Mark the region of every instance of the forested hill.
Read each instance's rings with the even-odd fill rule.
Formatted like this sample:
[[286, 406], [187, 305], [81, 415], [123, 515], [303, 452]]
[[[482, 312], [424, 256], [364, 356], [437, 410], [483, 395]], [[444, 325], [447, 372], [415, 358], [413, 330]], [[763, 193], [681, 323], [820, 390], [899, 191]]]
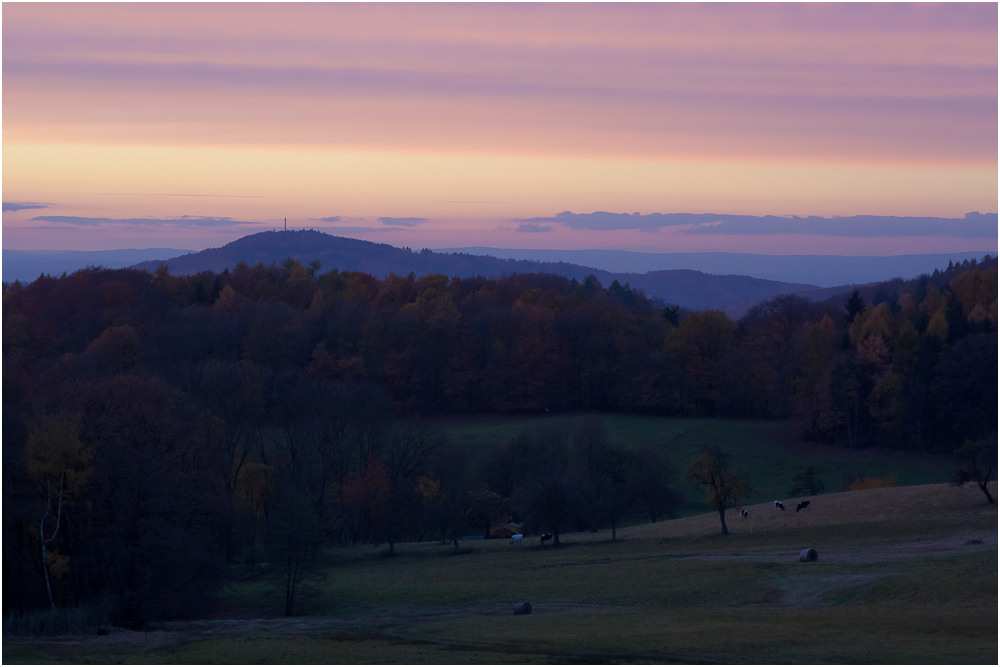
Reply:
[[[411, 412], [476, 412], [553, 408], [639, 411], [668, 415], [797, 418], [811, 437], [855, 444], [864, 441], [923, 448], [946, 447], [996, 421], [997, 259], [967, 262], [916, 280], [885, 283], [817, 303], [790, 294], [759, 303], [736, 321], [716, 309], [691, 310], [668, 306], [616, 281], [605, 287], [594, 275], [577, 281], [550, 274], [517, 274], [499, 278], [449, 278], [441, 274], [376, 277], [366, 273], [334, 270], [322, 273], [291, 258], [280, 264], [237, 264], [233, 270], [178, 276], [161, 267], [155, 271], [87, 269], [61, 278], [41, 277], [29, 285], [7, 286], [4, 293], [5, 396], [23, 378], [26, 391], [57, 391], [64, 384], [122, 372], [146, 374], [186, 383], [174, 373], [206, 363], [253, 364], [274, 373], [292, 372], [333, 381], [370, 382], [388, 391], [394, 405]], [[940, 376], [945, 367], [965, 384], [960, 388]], [[983, 422], [983, 399], [993, 417]]]
[[486, 534], [517, 516], [531, 532], [596, 529], [618, 519], [656, 518], [672, 505], [670, 465], [657, 448], [613, 447], [595, 427], [572, 433], [554, 428], [516, 436], [508, 445], [481, 451], [447, 445], [419, 417], [430, 414], [599, 411], [694, 417], [794, 419], [802, 437], [843, 447], [884, 446], [902, 450], [995, 455], [997, 415], [997, 261], [959, 266], [874, 293], [819, 304], [787, 294], [757, 305], [738, 321], [717, 310], [684, 311], [652, 300], [633, 288], [544, 274], [521, 274], [493, 279], [371, 275], [334, 269], [324, 274], [294, 260], [184, 276], [157, 271], [90, 269], [3, 287], [3, 374], [4, 610], [10, 615], [90, 608], [129, 628], [209, 610], [210, 594], [235, 574], [268, 562], [281, 569], [287, 614], [293, 613], [294, 585], [328, 545], [394, 543]]
[[736, 275], [712, 275], [690, 270], [668, 270], [645, 273], [615, 273], [569, 263], [505, 259], [481, 255], [400, 249], [389, 245], [335, 236], [312, 230], [261, 232], [247, 236], [226, 245], [161, 261], [146, 261], [134, 267], [152, 272], [165, 263], [172, 275], [190, 275], [204, 271], [221, 272], [241, 264], [280, 264], [290, 257], [307, 266], [318, 261], [318, 272], [337, 271], [357, 271], [381, 278], [393, 274], [404, 276], [412, 273], [417, 277], [433, 274], [464, 278], [478, 276], [493, 278], [506, 275], [547, 273], [581, 281], [591, 274], [606, 286], [617, 280], [622, 285], [627, 284], [667, 303], [689, 309], [718, 308], [733, 317], [741, 316], [754, 304], [782, 294], [804, 293], [818, 288], [813, 285], [788, 283]]

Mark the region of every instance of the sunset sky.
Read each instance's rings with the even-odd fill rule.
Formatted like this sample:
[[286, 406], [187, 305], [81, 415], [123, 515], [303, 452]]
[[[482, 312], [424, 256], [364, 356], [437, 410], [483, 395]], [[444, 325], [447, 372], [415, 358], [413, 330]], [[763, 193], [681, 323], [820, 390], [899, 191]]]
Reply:
[[790, 4], [567, 4], [3, 3], [3, 247], [9, 249], [99, 249], [165, 247], [199, 250], [284, 225], [410, 247], [594, 248], [864, 255], [997, 250], [997, 4]]

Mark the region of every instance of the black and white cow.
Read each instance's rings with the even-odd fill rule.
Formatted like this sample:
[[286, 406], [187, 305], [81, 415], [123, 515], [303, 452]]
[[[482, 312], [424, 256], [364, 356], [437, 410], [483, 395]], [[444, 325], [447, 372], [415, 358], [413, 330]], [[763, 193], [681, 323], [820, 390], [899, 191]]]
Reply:
[[782, 511], [786, 509], [781, 501], [775, 500], [774, 502], [774, 506], [778, 509]]
[[801, 510], [807, 509], [809, 507], [810, 501], [806, 500], [808, 501], [802, 501], [797, 504], [796, 511], [797, 512]]

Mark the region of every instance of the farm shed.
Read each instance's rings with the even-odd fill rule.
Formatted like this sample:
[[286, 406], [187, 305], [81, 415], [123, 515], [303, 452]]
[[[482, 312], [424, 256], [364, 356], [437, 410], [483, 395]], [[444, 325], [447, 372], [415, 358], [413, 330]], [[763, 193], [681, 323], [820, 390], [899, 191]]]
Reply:
[[508, 522], [508, 523], [490, 530], [490, 536], [507, 539], [516, 534], [523, 534], [523, 524], [514, 522]]

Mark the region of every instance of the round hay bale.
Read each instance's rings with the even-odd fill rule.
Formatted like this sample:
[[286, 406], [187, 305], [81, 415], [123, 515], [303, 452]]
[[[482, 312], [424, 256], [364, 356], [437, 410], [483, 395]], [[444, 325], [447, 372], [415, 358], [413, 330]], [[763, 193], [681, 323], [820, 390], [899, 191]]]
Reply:
[[530, 602], [526, 602], [515, 603], [514, 610], [514, 615], [521, 615], [530, 614], [532, 609]]
[[812, 562], [817, 561], [819, 557], [817, 552], [813, 548], [804, 549], [800, 552], [799, 559], [802, 562]]

